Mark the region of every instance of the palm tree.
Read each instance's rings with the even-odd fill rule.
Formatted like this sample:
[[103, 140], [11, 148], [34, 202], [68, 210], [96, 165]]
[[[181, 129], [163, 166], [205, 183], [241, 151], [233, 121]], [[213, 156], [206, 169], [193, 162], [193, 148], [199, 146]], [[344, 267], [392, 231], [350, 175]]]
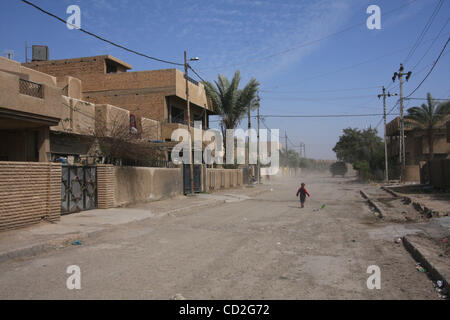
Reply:
[[252, 109], [257, 107], [257, 101], [256, 96], [259, 84], [253, 77], [243, 89], [239, 89], [240, 79], [241, 81], [240, 72], [238, 69], [235, 73], [231, 83], [224, 75], [219, 75], [215, 85], [209, 82], [204, 82], [207, 97], [211, 99], [214, 110], [221, 116], [221, 125], [223, 137], [226, 139], [226, 129], [235, 129], [246, 114], [249, 107]]
[[[434, 130], [442, 126], [448, 117], [450, 113], [450, 100], [439, 104], [434, 100], [429, 92], [427, 95], [427, 104], [423, 103], [420, 107], [416, 106], [408, 109], [405, 118], [409, 124], [410, 124], [415, 128], [426, 130], [428, 142], [429, 150], [429, 160], [431, 161], [434, 156], [434, 148], [433, 144], [434, 136]], [[431, 166], [428, 166], [430, 172]]]

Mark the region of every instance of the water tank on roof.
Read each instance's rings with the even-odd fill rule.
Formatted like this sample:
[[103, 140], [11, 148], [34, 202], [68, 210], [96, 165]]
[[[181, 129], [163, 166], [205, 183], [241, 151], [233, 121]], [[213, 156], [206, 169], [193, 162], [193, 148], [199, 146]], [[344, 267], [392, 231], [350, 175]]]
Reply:
[[32, 61], [45, 61], [49, 60], [49, 49], [47, 46], [33, 45], [32, 48]]

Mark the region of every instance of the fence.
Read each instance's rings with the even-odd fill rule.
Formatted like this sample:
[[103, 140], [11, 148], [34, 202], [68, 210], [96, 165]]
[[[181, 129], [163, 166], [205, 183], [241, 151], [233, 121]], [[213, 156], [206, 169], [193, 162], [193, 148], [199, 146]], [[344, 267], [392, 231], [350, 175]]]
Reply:
[[206, 169], [206, 180], [205, 191], [214, 191], [222, 189], [226, 189], [236, 187], [243, 186], [243, 169]]

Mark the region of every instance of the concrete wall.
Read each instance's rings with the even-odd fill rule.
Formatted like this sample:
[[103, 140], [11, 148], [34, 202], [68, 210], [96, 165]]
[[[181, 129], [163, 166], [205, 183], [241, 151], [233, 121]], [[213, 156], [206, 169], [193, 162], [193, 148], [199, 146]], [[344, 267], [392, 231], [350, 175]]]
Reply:
[[55, 86], [51, 86], [42, 82], [38, 82], [43, 85], [43, 99], [19, 93], [19, 79], [25, 78], [18, 75], [11, 73], [0, 71], [0, 107], [6, 109], [34, 114], [54, 118], [61, 118], [61, 103], [62, 101], [61, 90]]
[[420, 182], [420, 166], [418, 165], [407, 165], [405, 168], [405, 181], [410, 182]]
[[95, 128], [96, 124], [95, 121], [96, 109], [95, 105], [85, 101], [79, 100], [65, 96], [62, 96], [61, 111], [61, 120], [58, 125], [51, 127], [51, 131], [57, 131], [90, 136], [95, 134]]
[[164, 198], [171, 197], [183, 194], [182, 184], [183, 180], [182, 175], [182, 171], [179, 167], [170, 169], [164, 168], [132, 167], [114, 167], [115, 185], [115, 206], [124, 205], [143, 201], [158, 200]]
[[[199, 106], [207, 109], [212, 111], [212, 106], [208, 105], [208, 104], [204, 87], [202, 83], [196, 85], [188, 80], [189, 92], [189, 101]], [[186, 81], [183, 72], [177, 69], [173, 69], [176, 73], [176, 95], [181, 98], [186, 99]]]
[[138, 123], [138, 129], [140, 133], [141, 131], [141, 139], [145, 141], [154, 140], [161, 140], [161, 127], [160, 122], [150, 119], [142, 117]]
[[[120, 138], [122, 134], [125, 134], [129, 131], [130, 125], [130, 111], [123, 109], [110, 105], [96, 105], [95, 115], [96, 127], [96, 134], [100, 136], [111, 137], [116, 138]], [[127, 132], [124, 132], [125, 129]]]
[[82, 85], [81, 80], [78, 79], [70, 76], [64, 76], [62, 77], [57, 77], [57, 86], [62, 89], [62, 94], [69, 97], [80, 100], [83, 98], [82, 91]]
[[206, 174], [205, 191], [208, 192], [231, 188], [235, 187], [239, 187], [243, 186], [243, 173], [242, 169], [214, 169], [206, 168]]
[[41, 222], [43, 218], [50, 221], [56, 221], [60, 219], [61, 207], [61, 165], [52, 163], [10, 162], [0, 162], [0, 231], [23, 227]]
[[6, 72], [13, 73], [19, 76], [23, 79], [50, 86], [57, 86], [57, 82], [56, 77], [52, 76], [49, 74], [41, 72], [38, 70], [31, 69], [23, 66], [19, 62], [4, 58], [5, 57], [0, 57], [0, 71], [4, 71]]

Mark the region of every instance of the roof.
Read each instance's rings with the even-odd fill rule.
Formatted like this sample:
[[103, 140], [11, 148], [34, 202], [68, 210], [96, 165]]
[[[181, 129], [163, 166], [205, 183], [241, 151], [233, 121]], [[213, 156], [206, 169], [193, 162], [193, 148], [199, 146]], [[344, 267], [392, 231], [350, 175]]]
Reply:
[[[36, 64], [40, 65], [47, 64], [54, 64], [70, 62], [80, 62], [92, 60], [97, 59], [109, 60], [114, 62], [122, 66], [127, 69], [132, 69], [132, 65], [129, 64], [113, 56], [109, 55], [101, 55], [97, 56], [81, 57], [76, 58], [62, 59], [55, 60], [39, 61], [32, 61], [27, 64]], [[25, 62], [24, 65], [26, 65]]]

